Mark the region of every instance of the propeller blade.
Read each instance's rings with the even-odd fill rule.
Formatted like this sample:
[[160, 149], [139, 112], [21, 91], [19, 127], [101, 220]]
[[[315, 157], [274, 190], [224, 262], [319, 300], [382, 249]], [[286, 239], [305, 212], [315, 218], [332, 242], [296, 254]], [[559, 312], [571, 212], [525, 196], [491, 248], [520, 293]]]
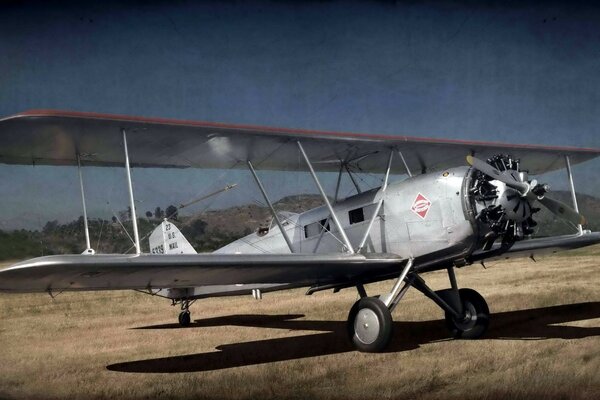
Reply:
[[504, 174], [497, 169], [485, 162], [470, 155], [466, 157], [468, 163], [476, 169], [480, 171], [494, 179], [500, 181], [504, 183], [508, 186], [516, 189], [522, 193], [526, 193], [529, 189], [529, 185], [522, 182], [516, 181], [512, 175]]
[[576, 225], [583, 225], [587, 222], [584, 217], [572, 208], [565, 204], [559, 201], [547, 197], [542, 198], [537, 200], [551, 212]]

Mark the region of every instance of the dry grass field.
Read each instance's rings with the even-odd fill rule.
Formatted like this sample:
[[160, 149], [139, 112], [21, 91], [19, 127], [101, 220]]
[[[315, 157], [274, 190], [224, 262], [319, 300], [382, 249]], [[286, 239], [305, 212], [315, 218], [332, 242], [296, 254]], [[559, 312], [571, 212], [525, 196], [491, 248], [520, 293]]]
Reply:
[[[410, 291], [395, 311], [395, 338], [388, 352], [381, 354], [365, 354], [353, 351], [345, 336], [345, 316], [358, 295], [350, 288], [335, 295], [328, 291], [305, 297], [303, 289], [265, 295], [261, 302], [248, 297], [201, 300], [192, 306], [193, 325], [182, 329], [175, 323], [178, 311], [165, 300], [133, 292], [63, 293], [53, 300], [46, 294], [26, 295], [0, 295], [0, 398], [339, 398], [465, 398], [469, 399], [524, 398], [600, 398], [600, 248], [570, 254], [543, 258], [536, 263], [528, 259], [491, 263], [486, 270], [476, 265], [457, 271], [459, 286], [475, 288], [485, 296], [493, 314], [490, 328], [484, 340], [449, 340], [438, 308], [418, 292]], [[424, 276], [434, 289], [447, 286], [447, 276], [442, 272]], [[367, 286], [370, 295], [389, 290], [391, 281]]]

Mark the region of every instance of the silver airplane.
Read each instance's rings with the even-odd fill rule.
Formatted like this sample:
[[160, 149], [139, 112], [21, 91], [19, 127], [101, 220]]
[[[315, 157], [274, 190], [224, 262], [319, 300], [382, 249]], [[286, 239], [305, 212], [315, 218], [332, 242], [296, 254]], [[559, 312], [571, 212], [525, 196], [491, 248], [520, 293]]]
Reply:
[[[585, 220], [578, 211], [570, 166], [598, 157], [600, 149], [518, 145], [287, 129], [36, 109], [0, 120], [1, 163], [12, 164], [74, 165], [78, 167], [86, 235], [86, 250], [80, 255], [45, 256], [24, 261], [0, 271], [0, 292], [55, 292], [85, 290], [134, 290], [165, 297], [182, 307], [178, 322], [183, 326], [191, 325], [190, 304], [201, 298], [252, 293], [258, 299], [265, 292], [308, 286], [307, 295], [323, 290], [356, 289], [361, 297], [348, 312], [348, 337], [359, 351], [383, 352], [393, 335], [391, 313], [411, 286], [428, 297], [444, 311], [446, 324], [454, 338], [480, 338], [488, 328], [490, 313], [484, 298], [473, 289], [458, 288], [454, 269], [489, 260], [538, 255], [600, 243], [600, 233], [584, 230]], [[273, 223], [210, 254], [198, 254], [172, 222], [164, 221], [150, 236], [150, 254], [141, 253], [130, 168], [249, 168], [271, 212]], [[132, 214], [136, 254], [98, 254], [90, 247], [82, 172], [82, 166], [124, 166]], [[299, 214], [276, 212], [259, 177], [258, 170], [307, 171], [321, 194], [324, 206]], [[531, 238], [536, 230], [535, 215], [541, 205], [574, 226], [576, 233], [546, 238]], [[574, 203], [572, 207], [547, 197], [549, 186], [529, 177], [565, 167]], [[383, 186], [362, 192], [352, 172], [384, 173]], [[449, 289], [433, 291], [421, 277], [426, 271], [448, 270]], [[338, 179], [333, 201], [329, 199], [315, 172], [337, 172]], [[394, 278], [390, 292], [368, 297], [363, 285]], [[345, 173], [354, 182], [357, 194], [344, 199], [338, 198], [341, 178]], [[407, 175], [403, 181], [389, 182], [390, 174]]]

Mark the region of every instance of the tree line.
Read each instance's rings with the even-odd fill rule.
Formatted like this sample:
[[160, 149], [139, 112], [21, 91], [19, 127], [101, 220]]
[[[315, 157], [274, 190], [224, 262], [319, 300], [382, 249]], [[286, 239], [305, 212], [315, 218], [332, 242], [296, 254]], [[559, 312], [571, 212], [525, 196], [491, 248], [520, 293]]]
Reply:
[[[83, 215], [72, 221], [61, 224], [58, 220], [47, 221], [41, 230], [28, 230], [0, 231], [0, 260], [13, 260], [46, 255], [61, 254], [77, 254], [85, 251], [85, 241], [84, 220]], [[211, 227], [202, 219], [178, 215], [178, 208], [172, 205], [163, 210], [159, 207], [155, 208], [154, 212], [147, 211], [144, 218], [137, 218], [138, 232], [143, 253], [149, 251], [148, 237], [164, 218], [174, 221], [191, 245], [199, 252], [211, 252], [237, 239], [247, 233], [234, 234], [223, 232], [217, 227]], [[99, 253], [131, 253], [135, 250], [132, 241], [133, 233], [131, 215], [130, 207], [109, 218], [88, 218], [88, 224], [91, 246]]]

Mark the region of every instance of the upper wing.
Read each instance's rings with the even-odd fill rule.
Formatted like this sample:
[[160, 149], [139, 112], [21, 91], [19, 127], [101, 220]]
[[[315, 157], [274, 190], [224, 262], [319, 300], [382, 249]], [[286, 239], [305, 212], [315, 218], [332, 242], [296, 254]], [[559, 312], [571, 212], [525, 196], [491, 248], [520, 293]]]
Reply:
[[203, 254], [159, 255], [144, 254], [140, 255], [61, 255], [36, 258], [19, 263], [0, 271], [0, 292], [35, 292], [73, 290], [106, 290], [129, 289], [182, 288], [209, 285], [225, 285], [263, 283], [282, 283], [310, 285], [324, 283], [347, 282], [363, 278], [389, 274], [400, 269], [406, 261], [394, 255], [382, 254], [362, 255], [324, 254], [266, 254], [244, 255]]
[[[370, 135], [350, 133], [310, 131], [269, 127], [230, 125], [214, 123], [62, 111], [38, 110], [29, 111], [0, 120], [0, 163], [17, 164], [76, 165], [76, 154], [79, 153], [84, 164], [94, 166], [123, 166], [122, 131], [126, 129], [132, 167], [151, 167], [246, 168], [246, 161], [251, 160], [257, 169], [283, 170], [305, 170], [306, 166], [300, 157], [295, 142], [301, 140], [317, 171], [338, 171], [340, 161], [352, 162], [366, 172], [383, 172], [386, 166], [386, 157], [376, 155], [394, 149], [401, 150], [412, 173], [464, 165], [466, 155], [473, 154], [482, 159], [498, 153], [508, 153], [521, 160], [521, 167], [535, 174], [562, 168], [565, 154], [569, 156], [572, 165], [600, 156], [600, 149], [514, 145], [486, 142], [476, 142], [396, 136]], [[391, 173], [405, 173], [402, 162], [394, 162]]]

